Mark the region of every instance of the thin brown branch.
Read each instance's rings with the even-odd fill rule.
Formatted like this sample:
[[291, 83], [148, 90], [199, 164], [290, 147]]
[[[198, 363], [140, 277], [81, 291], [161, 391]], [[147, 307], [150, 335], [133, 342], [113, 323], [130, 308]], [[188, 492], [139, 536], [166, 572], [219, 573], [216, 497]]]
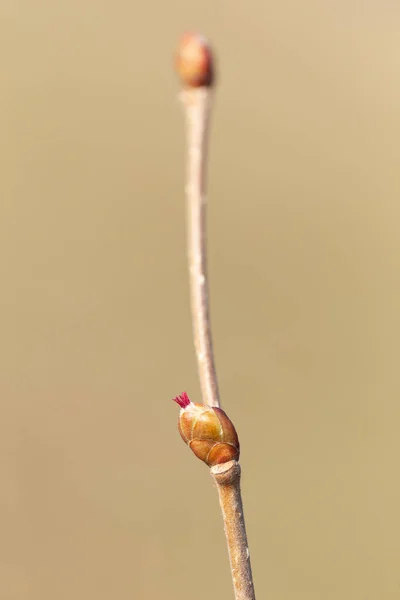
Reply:
[[220, 406], [217, 378], [214, 359], [210, 319], [208, 285], [206, 243], [206, 179], [207, 143], [212, 95], [211, 87], [201, 87], [184, 89], [181, 94], [181, 99], [184, 105], [187, 125], [187, 143], [188, 151], [186, 195], [187, 199], [188, 251], [192, 322], [195, 347], [203, 402], [211, 406]]
[[255, 596], [249, 550], [247, 540], [240, 485], [241, 468], [236, 460], [211, 467], [211, 472], [217, 486], [227, 542], [235, 596], [236, 600], [255, 600]]
[[[206, 182], [207, 148], [214, 70], [213, 59], [209, 44], [203, 37], [196, 34], [187, 34], [182, 40], [177, 59], [177, 66], [184, 88], [181, 95], [186, 117], [188, 158], [187, 163], [187, 184], [186, 188], [188, 225], [188, 250], [191, 296], [191, 306], [194, 337], [203, 402], [217, 410], [220, 405], [216, 372], [213, 353], [209, 307], [206, 250]], [[217, 485], [227, 541], [230, 560], [233, 584], [236, 600], [255, 600], [254, 589], [240, 488], [240, 465], [235, 459], [211, 467], [211, 473]], [[190, 442], [186, 435], [182, 436], [199, 458], [198, 443], [214, 444], [212, 436], [220, 428], [210, 427], [210, 439], [204, 439], [199, 436]], [[190, 402], [186, 394], [176, 399], [184, 414]], [[220, 443], [228, 440], [220, 440], [218, 432], [216, 441], [216, 450], [222, 452], [227, 444]]]

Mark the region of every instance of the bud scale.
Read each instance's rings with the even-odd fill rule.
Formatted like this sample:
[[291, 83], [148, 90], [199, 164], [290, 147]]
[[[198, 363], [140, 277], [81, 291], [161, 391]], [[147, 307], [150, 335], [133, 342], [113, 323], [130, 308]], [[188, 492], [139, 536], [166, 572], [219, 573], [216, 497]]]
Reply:
[[181, 408], [178, 424], [180, 434], [185, 443], [190, 447], [194, 454], [210, 467], [233, 460], [238, 460], [240, 452], [239, 440], [235, 429], [230, 419], [222, 409], [201, 404], [192, 403], [185, 392], [173, 399]]

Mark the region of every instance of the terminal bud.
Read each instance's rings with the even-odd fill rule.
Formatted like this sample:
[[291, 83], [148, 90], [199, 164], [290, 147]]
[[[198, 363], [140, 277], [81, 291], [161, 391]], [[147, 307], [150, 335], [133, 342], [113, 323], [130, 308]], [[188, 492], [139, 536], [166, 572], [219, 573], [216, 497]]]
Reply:
[[176, 58], [176, 66], [178, 74], [184, 86], [189, 88], [208, 87], [213, 84], [214, 74], [214, 62], [210, 45], [207, 39], [199, 33], [187, 32], [181, 39]]

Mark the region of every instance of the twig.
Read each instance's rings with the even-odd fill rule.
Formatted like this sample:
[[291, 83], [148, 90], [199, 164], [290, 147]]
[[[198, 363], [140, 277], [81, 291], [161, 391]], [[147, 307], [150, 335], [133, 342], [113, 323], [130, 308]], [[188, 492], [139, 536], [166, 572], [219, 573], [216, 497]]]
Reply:
[[[192, 322], [195, 347], [203, 402], [211, 406], [220, 406], [218, 387], [213, 351], [208, 294], [207, 258], [206, 251], [206, 178], [207, 147], [210, 113], [212, 101], [212, 73], [210, 72], [205, 79], [200, 79], [201, 82], [206, 81], [206, 85], [195, 86], [191, 85], [184, 88], [181, 93], [181, 100], [185, 108], [188, 153], [186, 194], [187, 198], [188, 247]], [[188, 35], [183, 40], [180, 56], [182, 65], [188, 65], [188, 60], [196, 65], [200, 60], [200, 71], [194, 72], [201, 75], [203, 66], [209, 71], [212, 63], [210, 51], [203, 38], [195, 37]], [[193, 81], [193, 71], [190, 79]], [[187, 79], [187, 69], [185, 73]]]
[[[216, 373], [213, 354], [208, 295], [208, 284], [206, 262], [206, 177], [207, 147], [213, 76], [213, 60], [209, 44], [203, 37], [196, 34], [186, 34], [182, 40], [177, 59], [178, 72], [184, 86], [181, 97], [185, 110], [187, 128], [188, 166], [186, 194], [188, 215], [188, 246], [192, 317], [194, 337], [203, 402], [213, 408], [207, 409], [192, 404], [186, 394], [175, 398], [181, 409], [179, 429], [182, 437], [196, 455], [209, 465], [218, 490], [229, 554], [234, 591], [236, 600], [255, 600], [255, 596], [240, 488], [240, 466], [237, 460], [226, 459], [226, 452], [236, 452], [235, 459], [239, 454], [239, 444], [235, 449], [236, 432], [232, 424], [220, 407]], [[199, 410], [204, 415], [199, 418]]]
[[248, 547], [240, 486], [241, 467], [236, 460], [211, 467], [211, 472], [217, 485], [224, 523], [225, 535], [226, 535], [233, 582], [236, 600], [255, 600], [255, 596], [250, 558], [250, 553]]

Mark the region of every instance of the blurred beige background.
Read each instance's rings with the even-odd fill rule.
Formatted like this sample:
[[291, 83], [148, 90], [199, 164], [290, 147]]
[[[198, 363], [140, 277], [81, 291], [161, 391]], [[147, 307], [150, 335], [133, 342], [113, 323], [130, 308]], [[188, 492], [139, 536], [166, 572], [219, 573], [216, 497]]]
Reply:
[[183, 187], [184, 131], [171, 57], [181, 32], [191, 26], [202, 30], [215, 43], [221, 73], [212, 130], [209, 222], [211, 295], [216, 357], [224, 406], [238, 427], [242, 444], [243, 490], [257, 596], [273, 600], [390, 600], [400, 598], [399, 435], [400, 171], [400, 6], [390, 1], [178, 2], [3, 0], [0, 8], [1, 68], [0, 297], [0, 499], [0, 600], [232, 599], [231, 582], [217, 499], [206, 467], [194, 459], [176, 432], [177, 408], [170, 399], [185, 389], [196, 400], [199, 394], [188, 304]]

